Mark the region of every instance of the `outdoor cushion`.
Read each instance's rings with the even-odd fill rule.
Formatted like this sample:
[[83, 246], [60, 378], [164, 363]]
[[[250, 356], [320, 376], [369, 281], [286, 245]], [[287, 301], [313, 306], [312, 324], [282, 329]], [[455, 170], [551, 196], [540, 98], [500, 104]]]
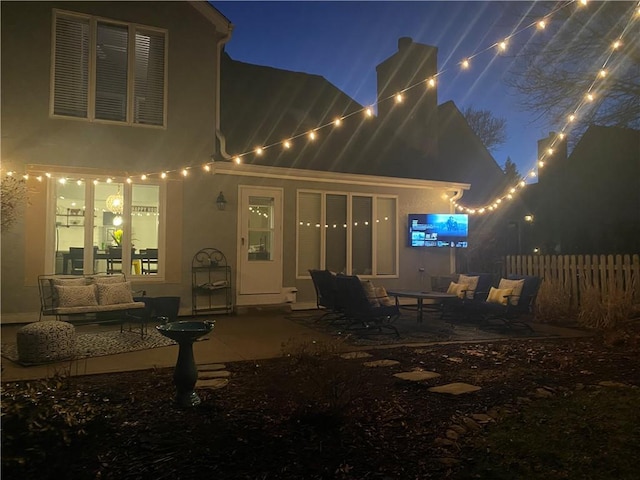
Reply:
[[473, 299], [477, 288], [480, 277], [478, 276], [469, 276], [461, 274], [458, 279], [458, 284], [466, 284], [468, 288], [466, 294], [468, 299]]
[[127, 303], [132, 303], [133, 299], [131, 289], [131, 282], [124, 282], [120, 283], [103, 284], [101, 283], [96, 284], [98, 292], [99, 305], [105, 305]]
[[380, 306], [393, 306], [395, 305], [395, 301], [391, 299], [388, 295], [386, 290], [385, 287], [381, 286], [379, 287], [375, 287], [375, 291], [377, 299], [378, 302]]
[[517, 305], [520, 299], [520, 298], [524, 284], [524, 279], [515, 280], [511, 280], [502, 278], [499, 283], [498, 288], [501, 289], [512, 289], [511, 297], [509, 299], [511, 305]]
[[366, 293], [368, 299], [371, 306], [379, 306], [380, 304], [378, 300], [375, 287], [370, 280], [361, 280], [362, 285]]
[[50, 279], [52, 286], [81, 286], [88, 285], [89, 281], [84, 277], [79, 277], [75, 278], [54, 278]]
[[98, 284], [103, 284], [124, 283], [126, 280], [124, 274], [116, 274], [114, 275], [96, 275], [91, 278], [92, 282]]
[[502, 289], [491, 287], [490, 291], [487, 298], [487, 303], [497, 303], [503, 305], [507, 305], [508, 296], [512, 294], [512, 289]]
[[96, 297], [95, 285], [74, 285], [68, 286], [60, 285], [56, 285], [55, 288], [58, 307], [94, 306], [98, 304]]
[[452, 282], [450, 282], [450, 284], [448, 288], [446, 293], [450, 294], [454, 294], [460, 298], [464, 298], [466, 292], [469, 288], [469, 284], [464, 284]]

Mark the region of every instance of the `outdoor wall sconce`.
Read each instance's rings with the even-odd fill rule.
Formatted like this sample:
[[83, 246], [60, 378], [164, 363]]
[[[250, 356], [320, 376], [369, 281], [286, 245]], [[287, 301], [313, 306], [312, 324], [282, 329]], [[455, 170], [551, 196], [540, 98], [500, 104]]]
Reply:
[[226, 209], [227, 201], [224, 196], [222, 191], [221, 190], [216, 200], [216, 203], [218, 210], [222, 211]]
[[526, 222], [533, 222], [534, 218], [534, 216], [532, 215], [527, 215], [523, 217]]

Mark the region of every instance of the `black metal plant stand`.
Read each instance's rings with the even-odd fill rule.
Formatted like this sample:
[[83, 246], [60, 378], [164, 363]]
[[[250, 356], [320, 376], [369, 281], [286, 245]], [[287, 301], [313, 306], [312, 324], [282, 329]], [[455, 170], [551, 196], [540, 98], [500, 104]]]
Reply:
[[193, 353], [193, 342], [199, 338], [211, 332], [214, 326], [214, 322], [208, 321], [177, 321], [156, 326], [156, 329], [163, 335], [177, 342], [179, 346], [179, 351], [173, 377], [175, 386], [177, 390], [176, 401], [180, 407], [192, 407], [200, 404], [201, 401], [194, 389], [198, 376], [197, 369]]

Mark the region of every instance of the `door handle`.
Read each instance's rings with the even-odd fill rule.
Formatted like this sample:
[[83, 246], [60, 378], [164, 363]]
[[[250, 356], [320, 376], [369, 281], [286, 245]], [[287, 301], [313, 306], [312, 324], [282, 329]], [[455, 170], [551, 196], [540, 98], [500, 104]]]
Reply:
[[241, 239], [241, 244], [243, 247], [245, 243], [245, 239], [243, 236]]

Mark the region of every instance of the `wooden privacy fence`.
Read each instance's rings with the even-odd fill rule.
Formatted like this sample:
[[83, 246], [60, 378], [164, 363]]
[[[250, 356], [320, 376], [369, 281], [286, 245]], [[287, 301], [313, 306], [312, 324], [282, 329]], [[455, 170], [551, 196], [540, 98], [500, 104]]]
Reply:
[[581, 294], [590, 288], [597, 288], [603, 296], [614, 291], [628, 292], [634, 304], [640, 302], [640, 255], [636, 254], [630, 255], [547, 255], [507, 256], [505, 263], [505, 275], [513, 274], [538, 276], [557, 285], [562, 285], [571, 297], [571, 305], [579, 306]]

